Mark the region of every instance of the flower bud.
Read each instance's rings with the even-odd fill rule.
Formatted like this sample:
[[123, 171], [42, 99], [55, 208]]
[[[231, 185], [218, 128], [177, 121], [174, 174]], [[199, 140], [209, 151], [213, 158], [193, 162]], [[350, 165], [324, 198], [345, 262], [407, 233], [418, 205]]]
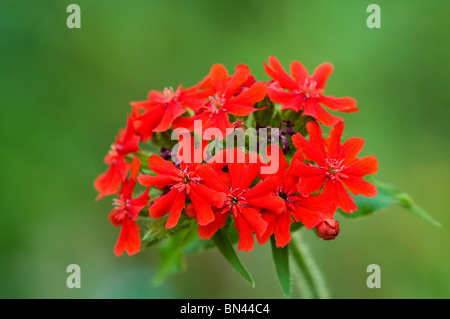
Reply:
[[317, 233], [319, 237], [325, 240], [330, 240], [335, 239], [338, 235], [340, 231], [339, 224], [340, 223], [332, 218], [324, 220], [316, 226]]
[[245, 132], [245, 127], [242, 125], [246, 123], [245, 122], [239, 121], [240, 120], [234, 122], [234, 129], [240, 129]]

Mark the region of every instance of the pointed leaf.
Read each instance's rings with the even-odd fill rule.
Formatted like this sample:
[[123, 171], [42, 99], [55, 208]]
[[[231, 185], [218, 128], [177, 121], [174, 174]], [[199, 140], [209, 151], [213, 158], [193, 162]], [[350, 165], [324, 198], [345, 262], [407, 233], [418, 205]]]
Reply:
[[223, 229], [219, 229], [216, 233], [212, 238], [215, 244], [224, 257], [237, 272], [254, 287], [255, 285], [253, 278], [245, 267], [241, 262], [234, 249], [227, 235]]
[[182, 230], [190, 227], [191, 225], [195, 224], [195, 220], [188, 217], [184, 214], [182, 214], [179, 219], [178, 223], [175, 227], [168, 229], [164, 226], [166, 225], [168, 216], [167, 215], [163, 217], [158, 219], [154, 219], [150, 217], [145, 217], [139, 216], [138, 221], [139, 224], [144, 231], [144, 235], [142, 239], [143, 244], [141, 249], [145, 249], [156, 244], [169, 237], [176, 234]]
[[289, 247], [287, 244], [285, 247], [279, 248], [276, 246], [276, 242], [274, 236], [271, 236], [271, 241], [272, 253], [278, 279], [284, 294], [287, 298], [291, 298], [291, 279], [289, 265]]
[[169, 275], [172, 275], [180, 271], [184, 268], [184, 257], [182, 252], [182, 248], [193, 238], [191, 234], [196, 234], [196, 226], [193, 222], [189, 227], [185, 227], [174, 234], [166, 241], [161, 246], [159, 250], [160, 258], [161, 259], [158, 273], [155, 279], [156, 282], [159, 283], [163, 282]]
[[397, 187], [371, 179], [370, 181], [377, 186], [378, 194], [373, 197], [366, 197], [361, 195], [355, 196], [354, 201], [359, 210], [351, 214], [344, 213], [339, 209], [337, 210], [346, 217], [351, 218], [356, 218], [370, 215], [377, 211], [394, 205], [398, 205], [407, 209], [412, 213], [417, 215], [434, 226], [439, 227], [442, 225], [432, 217], [414, 202], [409, 195], [401, 192]]

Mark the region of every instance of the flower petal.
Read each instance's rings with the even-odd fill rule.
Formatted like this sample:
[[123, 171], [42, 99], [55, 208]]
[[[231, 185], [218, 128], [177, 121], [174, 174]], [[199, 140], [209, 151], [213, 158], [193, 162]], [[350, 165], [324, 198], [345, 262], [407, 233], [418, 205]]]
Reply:
[[337, 124], [338, 122], [343, 120], [343, 119], [332, 115], [323, 109], [323, 107], [315, 100], [310, 98], [306, 100], [303, 113], [304, 116], [308, 115], [311, 116], [317, 120], [322, 124], [326, 125], [327, 126], [333, 126]]
[[339, 111], [347, 113], [357, 112], [360, 109], [356, 107], [357, 102], [356, 100], [350, 97], [345, 97], [337, 98], [333, 96], [321, 96], [316, 99], [319, 103], [324, 105], [330, 109], [334, 111]]
[[149, 215], [153, 217], [154, 218], [160, 218], [170, 211], [171, 208], [175, 199], [178, 194], [178, 190], [176, 188], [172, 188], [169, 192], [165, 194], [160, 197], [155, 199], [149, 208]]
[[363, 139], [358, 137], [352, 137], [348, 139], [341, 145], [339, 158], [344, 158], [343, 166], [344, 165], [346, 165], [356, 159], [358, 155], [362, 149], [365, 143]]
[[333, 65], [327, 62], [320, 65], [315, 69], [311, 78], [315, 81], [316, 81], [316, 89], [321, 89], [325, 88], [326, 82], [328, 78], [331, 74], [333, 71]]
[[235, 73], [229, 80], [224, 91], [224, 95], [225, 99], [229, 99], [230, 98], [237, 93], [242, 85], [246, 82], [249, 75], [250, 71], [249, 67], [243, 64], [238, 64], [236, 67], [236, 71]]
[[202, 184], [195, 184], [197, 185], [192, 185], [191, 190], [191, 192], [194, 191], [210, 205], [215, 206], [213, 207], [219, 208], [223, 207], [226, 196], [227, 195], [223, 192], [218, 192], [209, 188]]
[[173, 162], [164, 160], [163, 158], [158, 155], [151, 155], [149, 158], [149, 168], [157, 174], [159, 175], [172, 176], [177, 177], [179, 173], [179, 169], [176, 168]]
[[279, 62], [276, 57], [272, 56], [271, 55], [268, 59], [269, 65], [265, 64], [264, 62], [264, 67], [265, 71], [270, 77], [279, 82], [280, 85], [284, 88], [290, 90], [295, 90], [299, 88], [299, 86], [286, 72]]
[[349, 176], [349, 177], [342, 180], [347, 189], [355, 195], [362, 195], [368, 197], [372, 197], [376, 195], [378, 191], [377, 190], [376, 186], [369, 182], [364, 180], [362, 177]]
[[227, 219], [230, 214], [230, 212], [228, 212], [222, 213], [222, 209], [214, 213], [214, 220], [211, 222], [205, 225], [199, 225], [197, 231], [200, 238], [205, 239], [210, 239], [217, 231], [219, 229], [225, 226], [226, 222]]
[[210, 204], [198, 194], [195, 190], [191, 189], [191, 190], [188, 195], [190, 199], [191, 200], [195, 210], [196, 211], [197, 221], [199, 225], [206, 225], [214, 221], [214, 215]]
[[234, 218], [235, 226], [239, 233], [239, 236], [238, 249], [242, 251], [246, 251], [248, 252], [252, 250], [254, 245], [254, 240], [253, 231], [246, 221], [242, 216], [239, 215]]
[[322, 193], [329, 195], [330, 197], [336, 205], [336, 206], [341, 208], [344, 212], [348, 213], [352, 213], [358, 209], [352, 197], [345, 188], [341, 182], [330, 182], [332, 181], [326, 182]]
[[175, 184], [174, 178], [171, 176], [162, 176], [144, 175], [142, 174], [138, 176], [138, 180], [140, 184], [144, 186], [149, 187], [155, 186], [159, 189], [161, 189], [167, 186]]
[[277, 196], [266, 196], [264, 197], [258, 197], [246, 198], [245, 203], [251, 207], [253, 207], [270, 210], [276, 213], [280, 213], [285, 210], [286, 206], [285, 207], [285, 202], [281, 197]]
[[223, 92], [227, 83], [228, 77], [228, 72], [226, 68], [221, 64], [214, 64], [211, 68], [209, 75], [213, 85], [218, 92]]
[[373, 174], [377, 172], [378, 170], [378, 161], [376, 157], [372, 156], [366, 156], [360, 159], [356, 159], [349, 163], [348, 164], [342, 172], [347, 175], [361, 176]]
[[240, 210], [240, 214], [245, 220], [252, 230], [260, 236], [264, 233], [267, 227], [267, 224], [262, 217], [260, 212], [261, 210], [257, 208], [247, 207], [240, 207], [239, 210]]
[[185, 209], [185, 200], [186, 196], [184, 191], [182, 191], [177, 194], [170, 210], [170, 213], [165, 227], [168, 229], [172, 228], [176, 226], [181, 215], [181, 212], [184, 207]]
[[140, 251], [141, 242], [139, 232], [139, 226], [129, 218], [127, 216], [123, 221], [122, 227], [120, 232], [119, 237], [114, 249], [114, 253], [118, 256], [122, 255], [122, 253], [126, 250], [129, 256], [135, 254]]
[[293, 61], [290, 66], [290, 72], [297, 82], [298, 83], [303, 83], [309, 76], [309, 75], [306, 69], [302, 63], [298, 61]]

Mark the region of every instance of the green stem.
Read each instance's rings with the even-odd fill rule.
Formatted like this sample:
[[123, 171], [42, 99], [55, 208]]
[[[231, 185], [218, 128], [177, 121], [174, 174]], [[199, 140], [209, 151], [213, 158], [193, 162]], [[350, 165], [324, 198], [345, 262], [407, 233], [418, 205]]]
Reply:
[[310, 253], [301, 240], [297, 240], [293, 237], [289, 245], [290, 249], [291, 255], [295, 264], [300, 272], [303, 281], [300, 287], [303, 292], [306, 296], [305, 297], [316, 299], [326, 299], [330, 298], [329, 293], [324, 280], [323, 276], [319, 270], [317, 266], [313, 260]]

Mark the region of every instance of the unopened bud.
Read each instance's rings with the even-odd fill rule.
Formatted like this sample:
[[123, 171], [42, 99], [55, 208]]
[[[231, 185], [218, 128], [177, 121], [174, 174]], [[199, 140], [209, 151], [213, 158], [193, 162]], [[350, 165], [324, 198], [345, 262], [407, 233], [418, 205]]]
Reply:
[[245, 127], [242, 125], [246, 123], [243, 122], [238, 120], [239, 121], [235, 121], [234, 123], [234, 127], [235, 125], [234, 129], [242, 129], [240, 130], [245, 131]]
[[332, 218], [328, 219], [326, 219], [316, 226], [317, 233], [319, 237], [325, 240], [330, 240], [335, 239], [338, 235], [340, 231], [339, 224], [340, 223]]

